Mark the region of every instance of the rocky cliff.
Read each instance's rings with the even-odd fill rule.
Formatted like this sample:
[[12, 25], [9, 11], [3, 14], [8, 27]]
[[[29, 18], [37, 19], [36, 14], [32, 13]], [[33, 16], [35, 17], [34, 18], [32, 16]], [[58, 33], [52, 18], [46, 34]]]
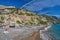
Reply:
[[38, 14], [31, 11], [25, 9], [15, 8], [2, 8], [4, 9], [0, 9], [0, 21], [4, 22], [5, 23], [10, 23], [8, 22], [12, 23], [13, 22], [14, 23], [27, 25], [34, 25], [47, 24], [52, 24], [50, 23], [54, 24], [58, 24], [57, 23], [59, 24], [60, 23], [60, 19], [55, 16], [50, 16], [43, 14]]

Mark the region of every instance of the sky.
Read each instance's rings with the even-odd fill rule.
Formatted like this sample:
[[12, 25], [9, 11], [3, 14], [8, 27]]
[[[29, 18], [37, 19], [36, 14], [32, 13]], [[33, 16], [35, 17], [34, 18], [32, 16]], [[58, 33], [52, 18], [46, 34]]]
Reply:
[[59, 17], [60, 17], [60, 0], [0, 0], [0, 5], [11, 6], [15, 6], [17, 8], [23, 8], [36, 12], [41, 14], [42, 13], [52, 15]]
[[0, 0], [0, 5], [10, 6], [14, 6], [18, 8], [19, 8], [27, 3], [31, 1], [32, 0]]
[[58, 17], [60, 17], [60, 0], [33, 0], [33, 1], [23, 6], [22, 8], [27, 8], [25, 9], [31, 10], [38, 13], [43, 14], [54, 15]]

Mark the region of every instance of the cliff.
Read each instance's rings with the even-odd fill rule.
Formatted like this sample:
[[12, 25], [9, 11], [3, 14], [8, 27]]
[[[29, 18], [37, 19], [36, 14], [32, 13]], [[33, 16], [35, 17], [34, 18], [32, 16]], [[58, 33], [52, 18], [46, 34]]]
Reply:
[[55, 16], [50, 16], [43, 14], [38, 14], [31, 11], [25, 9], [15, 8], [3, 8], [5, 9], [0, 9], [0, 21], [4, 23], [10, 23], [8, 22], [12, 23], [13, 22], [14, 23], [26, 25], [34, 25], [47, 24], [57, 24], [58, 23], [59, 24], [60, 23], [60, 19]]

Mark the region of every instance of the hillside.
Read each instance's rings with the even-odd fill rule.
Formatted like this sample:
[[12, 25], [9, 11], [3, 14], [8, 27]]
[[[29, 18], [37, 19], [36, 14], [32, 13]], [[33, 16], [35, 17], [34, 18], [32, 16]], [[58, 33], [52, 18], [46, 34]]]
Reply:
[[60, 23], [60, 19], [59, 19], [55, 16], [50, 16], [43, 14], [38, 14], [31, 11], [25, 9], [15, 8], [2, 8], [4, 9], [0, 9], [0, 23], [10, 24], [14, 23], [15, 24], [19, 24], [30, 25], [34, 25], [47, 24], [53, 24], [51, 23], [56, 24], [58, 23], [59, 24]]

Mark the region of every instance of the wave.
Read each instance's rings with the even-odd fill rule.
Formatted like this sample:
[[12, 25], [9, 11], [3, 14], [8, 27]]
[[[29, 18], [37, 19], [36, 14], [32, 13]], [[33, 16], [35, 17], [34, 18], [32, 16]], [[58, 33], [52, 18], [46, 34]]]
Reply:
[[40, 30], [40, 38], [42, 38], [42, 40], [51, 40], [49, 36], [46, 32], [50, 27], [51, 29], [51, 26], [49, 26], [47, 27], [42, 30]]

